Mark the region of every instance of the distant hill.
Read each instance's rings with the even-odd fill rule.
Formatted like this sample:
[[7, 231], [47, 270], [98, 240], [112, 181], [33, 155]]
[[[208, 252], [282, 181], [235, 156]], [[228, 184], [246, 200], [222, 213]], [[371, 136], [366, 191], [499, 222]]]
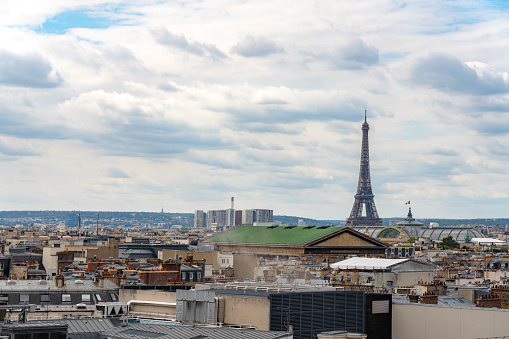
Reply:
[[123, 226], [127, 227], [148, 224], [157, 224], [180, 225], [191, 228], [194, 224], [194, 213], [171, 213], [149, 212], [127, 212], [105, 211], [0, 211], [0, 218], [3, 219], [2, 225], [12, 226], [17, 224], [26, 225], [36, 222], [50, 224], [52, 223], [57, 224], [64, 221], [67, 215], [79, 213], [84, 226], [96, 224], [98, 218], [100, 224], [113, 227], [118, 226]]
[[[2, 225], [12, 226], [19, 224], [26, 226], [34, 222], [47, 223], [57, 223], [65, 221], [66, 215], [79, 213], [84, 226], [95, 224], [99, 216], [99, 223], [114, 226], [134, 226], [138, 224], [149, 223], [168, 223], [172, 225], [181, 225], [185, 227], [192, 227], [194, 224], [194, 213], [176, 213], [142, 212], [87, 211], [0, 211], [0, 219], [4, 219]], [[301, 218], [305, 224], [314, 226], [339, 225], [340, 220], [318, 220], [307, 218], [292, 216], [275, 216], [273, 218], [276, 223], [288, 223], [296, 226]]]
[[[129, 212], [107, 211], [0, 211], [1, 225], [12, 226], [19, 224], [26, 226], [35, 222], [44, 223], [53, 223], [57, 224], [64, 221], [67, 215], [74, 213], [79, 213], [84, 226], [96, 224], [99, 214], [99, 224], [113, 226], [124, 226], [128, 227], [143, 224], [157, 224], [180, 225], [187, 227], [192, 227], [194, 223], [194, 213], [172, 213], [150, 212]], [[435, 222], [442, 226], [473, 225], [486, 225], [488, 226], [509, 224], [509, 218], [489, 218], [467, 219], [439, 219], [423, 218], [425, 219], [416, 219], [428, 226], [430, 222]], [[320, 220], [295, 216], [277, 215], [273, 215], [274, 222], [279, 223], [287, 223], [291, 225], [297, 225], [300, 219], [304, 225], [316, 226], [337, 225], [344, 225], [346, 220]], [[390, 220], [400, 221], [405, 219], [397, 216], [396, 218], [383, 218], [383, 225], [388, 227]]]
[[273, 215], [273, 219], [275, 223], [287, 223], [291, 225], [297, 225], [300, 219], [305, 225], [314, 226], [321, 226], [336, 225], [334, 226], [340, 225], [344, 225], [345, 221], [335, 220], [321, 220], [299, 217], [295, 216]]

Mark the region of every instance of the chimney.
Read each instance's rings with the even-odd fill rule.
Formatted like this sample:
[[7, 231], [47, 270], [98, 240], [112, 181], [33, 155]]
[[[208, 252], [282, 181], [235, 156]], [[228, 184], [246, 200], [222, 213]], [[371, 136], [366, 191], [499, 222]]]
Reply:
[[421, 304], [438, 304], [438, 295], [434, 293], [429, 292], [425, 292], [420, 298], [421, 302]]
[[234, 209], [234, 197], [231, 197], [231, 209]]
[[348, 278], [348, 271], [346, 270], [344, 271], [343, 272], [343, 281], [346, 281]]
[[359, 281], [359, 272], [358, 270], [354, 270], [352, 274], [352, 283], [357, 284]]
[[59, 275], [55, 277], [55, 285], [57, 288], [61, 288], [64, 287], [65, 282], [64, 281], [64, 277], [63, 275]]
[[418, 303], [419, 301], [419, 295], [414, 294], [410, 294], [408, 295], [410, 303]]
[[476, 305], [477, 307], [496, 308], [501, 308], [502, 306], [502, 302], [501, 298], [489, 295], [485, 295], [487, 296], [480, 296], [476, 301]]
[[99, 287], [103, 288], [104, 286], [104, 277], [100, 276], [96, 276], [95, 279], [95, 284]]

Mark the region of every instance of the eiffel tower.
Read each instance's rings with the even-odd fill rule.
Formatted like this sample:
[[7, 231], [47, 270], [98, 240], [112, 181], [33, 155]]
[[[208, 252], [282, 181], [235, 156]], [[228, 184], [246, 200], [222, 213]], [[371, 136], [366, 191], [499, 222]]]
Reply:
[[[362, 143], [361, 157], [358, 187], [350, 217], [346, 221], [346, 226], [382, 226], [382, 221], [377, 212], [372, 191], [370, 175], [369, 154], [369, 147], [368, 138], [369, 124], [367, 123], [366, 110], [365, 112], [365, 120], [362, 126], [362, 130], [363, 134]], [[365, 215], [363, 215], [363, 211], [365, 211]]]

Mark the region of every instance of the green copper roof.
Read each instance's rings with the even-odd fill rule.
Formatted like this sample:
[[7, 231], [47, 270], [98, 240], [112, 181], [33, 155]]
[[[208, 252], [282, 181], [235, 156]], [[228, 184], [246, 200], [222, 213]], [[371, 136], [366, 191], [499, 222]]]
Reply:
[[309, 242], [322, 236], [336, 231], [341, 228], [332, 226], [326, 228], [314, 227], [304, 227], [298, 226], [294, 227], [276, 226], [278, 227], [255, 226], [242, 226], [212, 238], [207, 241], [214, 242], [249, 243], [276, 244], [304, 244]]

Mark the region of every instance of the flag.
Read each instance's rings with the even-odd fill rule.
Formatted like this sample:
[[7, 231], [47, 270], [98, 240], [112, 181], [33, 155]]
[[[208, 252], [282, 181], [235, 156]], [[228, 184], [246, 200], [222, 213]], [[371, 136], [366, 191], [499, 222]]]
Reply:
[[406, 205], [410, 205], [410, 201], [409, 201], [404, 204]]

